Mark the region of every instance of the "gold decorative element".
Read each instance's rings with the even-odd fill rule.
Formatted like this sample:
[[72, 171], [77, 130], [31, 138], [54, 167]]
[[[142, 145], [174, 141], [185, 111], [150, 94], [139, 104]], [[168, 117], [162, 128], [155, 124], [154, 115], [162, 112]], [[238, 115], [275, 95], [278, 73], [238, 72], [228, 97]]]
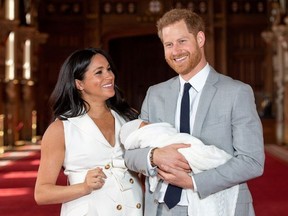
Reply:
[[32, 135], [31, 142], [33, 143], [37, 143], [38, 139], [37, 141], [37, 112], [38, 111], [34, 110], [32, 112]]
[[0, 117], [0, 154], [3, 153], [4, 153], [4, 116], [5, 118], [4, 114], [1, 114]]

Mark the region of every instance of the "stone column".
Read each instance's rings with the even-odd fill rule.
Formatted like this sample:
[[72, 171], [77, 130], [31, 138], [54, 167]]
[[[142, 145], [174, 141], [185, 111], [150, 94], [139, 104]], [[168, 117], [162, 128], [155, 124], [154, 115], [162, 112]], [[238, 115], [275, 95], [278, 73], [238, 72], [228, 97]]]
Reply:
[[[25, 74], [24, 70], [25, 70], [24, 62], [22, 62], [22, 73], [20, 77], [21, 82], [20, 91], [21, 96], [20, 101], [22, 106], [19, 110], [19, 117], [21, 122], [23, 126], [20, 133], [20, 139], [26, 141], [31, 141], [34, 135], [35, 131], [32, 121], [33, 116], [33, 112], [35, 112], [35, 96], [34, 92], [37, 91], [35, 84], [36, 80], [35, 79], [35, 73], [37, 73], [38, 67], [38, 57], [37, 55], [40, 44], [42, 44], [46, 42], [48, 35], [39, 32], [35, 27], [31, 27], [27, 26], [28, 27], [22, 27], [18, 28], [17, 32], [18, 38], [18, 42], [19, 42], [17, 46], [22, 48], [28, 39], [31, 44], [29, 48], [30, 58], [30, 66], [29, 73]], [[25, 51], [23, 50], [18, 54], [20, 55], [19, 59], [24, 59]]]
[[4, 124], [5, 130], [5, 143], [7, 143], [7, 147], [9, 148], [13, 148], [13, 145], [14, 147], [16, 141], [19, 140], [19, 132], [21, 129], [21, 123], [19, 120], [19, 109], [23, 106], [20, 106], [19, 99], [19, 82], [16, 80], [10, 80], [5, 83], [6, 84], [5, 89], [6, 93], [5, 108], [5, 126]]
[[274, 76], [274, 80], [276, 84], [276, 97], [275, 101], [276, 109], [276, 139], [278, 144], [288, 144], [288, 19], [287, 17], [285, 23], [277, 23], [272, 26], [271, 31], [267, 31], [262, 33], [262, 35], [265, 40], [271, 47], [274, 51], [273, 62]]

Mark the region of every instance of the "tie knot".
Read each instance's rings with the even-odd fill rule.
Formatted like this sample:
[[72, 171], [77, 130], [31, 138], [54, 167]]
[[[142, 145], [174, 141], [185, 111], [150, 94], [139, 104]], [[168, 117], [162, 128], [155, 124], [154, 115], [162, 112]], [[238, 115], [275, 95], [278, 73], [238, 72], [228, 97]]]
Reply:
[[188, 82], [189, 83], [185, 83], [184, 86], [184, 92], [190, 91], [188, 90], [192, 87], [190, 83]]

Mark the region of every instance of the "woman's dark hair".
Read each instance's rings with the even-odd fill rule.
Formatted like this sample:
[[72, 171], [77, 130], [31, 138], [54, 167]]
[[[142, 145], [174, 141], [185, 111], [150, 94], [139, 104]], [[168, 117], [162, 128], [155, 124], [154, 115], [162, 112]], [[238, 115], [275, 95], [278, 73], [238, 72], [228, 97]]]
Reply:
[[107, 60], [115, 76], [115, 84], [114, 88], [115, 92], [115, 95], [107, 100], [106, 103], [107, 107], [111, 108], [128, 121], [134, 119], [138, 117], [138, 112], [134, 109], [130, 107], [123, 96], [123, 94], [116, 84], [117, 75], [117, 71], [115, 66], [111, 58], [108, 53], [103, 50], [99, 48], [87, 48], [82, 50], [78, 50], [72, 53], [64, 62], [60, 70], [59, 76], [55, 87], [50, 97], [50, 102], [53, 112], [53, 119], [58, 118], [67, 118], [76, 117], [84, 114], [88, 112], [90, 108], [90, 106], [86, 101], [82, 99], [81, 95], [77, 88], [76, 89], [75, 79], [83, 80], [85, 74], [93, 56], [97, 54], [103, 55]]

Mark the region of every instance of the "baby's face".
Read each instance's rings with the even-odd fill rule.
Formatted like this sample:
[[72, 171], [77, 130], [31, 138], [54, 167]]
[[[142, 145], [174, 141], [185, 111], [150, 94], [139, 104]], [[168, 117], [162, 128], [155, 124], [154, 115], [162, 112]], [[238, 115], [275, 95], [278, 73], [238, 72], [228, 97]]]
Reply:
[[148, 122], [142, 121], [139, 128], [143, 127], [144, 126], [150, 124]]

